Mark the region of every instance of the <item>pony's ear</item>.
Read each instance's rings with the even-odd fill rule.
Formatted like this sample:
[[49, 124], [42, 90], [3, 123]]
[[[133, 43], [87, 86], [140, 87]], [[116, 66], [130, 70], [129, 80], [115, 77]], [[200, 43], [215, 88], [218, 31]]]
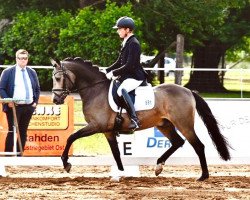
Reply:
[[54, 67], [60, 67], [60, 61], [59, 60], [50, 58], [51, 63], [53, 66]]

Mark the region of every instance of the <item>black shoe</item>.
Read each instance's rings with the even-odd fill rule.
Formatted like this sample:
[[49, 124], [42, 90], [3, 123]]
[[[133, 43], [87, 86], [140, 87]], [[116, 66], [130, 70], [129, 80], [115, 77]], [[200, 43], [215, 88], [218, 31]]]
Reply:
[[131, 122], [129, 126], [127, 127], [130, 129], [134, 129], [132, 130], [137, 129], [139, 128], [139, 122], [135, 120], [131, 119]]

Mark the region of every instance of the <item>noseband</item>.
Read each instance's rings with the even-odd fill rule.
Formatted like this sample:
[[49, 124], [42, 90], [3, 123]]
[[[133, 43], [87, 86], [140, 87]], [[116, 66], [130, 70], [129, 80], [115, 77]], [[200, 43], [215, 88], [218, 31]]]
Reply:
[[[54, 78], [57, 73], [62, 73], [63, 75], [63, 84], [62, 88], [54, 89], [52, 89], [52, 93], [59, 97], [64, 99], [69, 93], [77, 91], [75, 90], [77, 89], [73, 90], [70, 90], [67, 88], [66, 79], [70, 81], [69, 82], [74, 86], [74, 84], [70, 78], [67, 72], [67, 71], [63, 65], [61, 65], [61, 69], [55, 72], [54, 75], [53, 73]], [[60, 95], [56, 92], [61, 92]]]

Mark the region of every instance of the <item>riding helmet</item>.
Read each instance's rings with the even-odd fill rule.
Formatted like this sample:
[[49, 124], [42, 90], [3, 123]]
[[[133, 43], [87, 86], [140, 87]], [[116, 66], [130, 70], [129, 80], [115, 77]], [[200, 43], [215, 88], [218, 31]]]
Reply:
[[130, 30], [134, 30], [135, 28], [135, 24], [133, 19], [129, 17], [125, 16], [120, 18], [119, 18], [116, 23], [117, 24], [113, 27], [114, 29], [121, 28], [129, 28]]

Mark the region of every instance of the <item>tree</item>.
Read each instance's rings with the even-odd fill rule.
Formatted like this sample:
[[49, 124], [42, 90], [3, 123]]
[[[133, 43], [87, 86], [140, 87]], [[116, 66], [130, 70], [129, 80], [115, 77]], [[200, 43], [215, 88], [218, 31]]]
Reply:
[[103, 66], [107, 66], [114, 62], [117, 57], [119, 51], [120, 45], [120, 41], [118, 36], [116, 30], [112, 29], [115, 24], [117, 19], [122, 16], [127, 15], [131, 16], [135, 19], [138, 26], [137, 34], [141, 36], [140, 27], [139, 29], [141, 23], [139, 18], [134, 16], [132, 9], [132, 5], [128, 3], [120, 7], [115, 4], [117, 3], [107, 3], [105, 10], [98, 10], [91, 7], [87, 7], [79, 11], [75, 18], [71, 20], [66, 28], [61, 30], [59, 40], [58, 49], [56, 52], [58, 57], [63, 58], [67, 56], [74, 57], [79, 56], [85, 59], [91, 60], [96, 64]]
[[[136, 20], [139, 28], [140, 20], [134, 16], [131, 10], [132, 6], [130, 3], [119, 7], [114, 3], [108, 3], [105, 10], [97, 10], [91, 7], [87, 7], [81, 10], [74, 16], [69, 12], [64, 11], [58, 12], [51, 12], [43, 13], [39, 11], [29, 11], [18, 14], [14, 19], [12, 24], [4, 33], [1, 39], [0, 51], [4, 59], [2, 62], [5, 64], [13, 64], [15, 52], [17, 49], [24, 48], [28, 50], [31, 55], [31, 58], [29, 64], [34, 65], [50, 65], [49, 57], [61, 59], [68, 57], [82, 57], [85, 59], [90, 60], [97, 64], [106, 66], [112, 63], [116, 59], [120, 45], [119, 37], [114, 29], [112, 29], [117, 19], [122, 15], [128, 14]], [[51, 71], [47, 70], [39, 70], [38, 76], [43, 90], [51, 88], [51, 84], [48, 84], [48, 78], [50, 75]]]
[[[228, 15], [219, 29], [216, 35], [210, 35], [206, 40], [202, 41], [202, 45], [195, 47], [193, 52], [194, 68], [218, 68], [220, 62], [222, 58], [230, 48], [234, 49], [234, 46], [241, 46], [241, 49], [244, 49], [244, 37], [250, 34], [250, 24], [249, 26], [250, 17], [248, 13], [250, 12], [250, 7], [249, 2], [243, 1], [236, 6], [232, 8], [228, 8]], [[225, 92], [226, 90], [223, 86], [223, 80], [221, 80], [219, 76], [218, 71], [211, 71], [205, 72], [199, 71], [195, 71], [191, 73], [190, 79], [186, 87], [197, 90], [201, 92]], [[249, 52], [249, 45], [248, 50]]]
[[[219, 63], [222, 56], [225, 55], [226, 51], [241, 41], [244, 36], [249, 37], [250, 28], [249, 25], [249, 0], [237, 1], [239, 0], [225, 1], [217, 0], [207, 1], [203, 0], [199, 1], [187, 0], [171, 1], [157, 0], [153, 1], [149, 0], [140, 1], [136, 4], [135, 9], [141, 12], [134, 12], [137, 13], [143, 21], [143, 32], [148, 34], [143, 35], [145, 41], [149, 41], [147, 51], [152, 53], [156, 50], [158, 52], [168, 47], [171, 42], [175, 40], [176, 34], [180, 33], [185, 36], [185, 50], [193, 53], [194, 67], [197, 68], [218, 68]], [[196, 71], [191, 74], [190, 82], [185, 86], [200, 91], [224, 91], [223, 85], [221, 83], [219, 77], [218, 72], [198, 72]]]
[[[14, 64], [15, 60], [15, 52], [19, 49], [23, 48], [28, 50], [30, 54], [29, 65], [49, 65], [50, 61], [49, 60], [50, 57], [56, 57], [55, 53], [57, 49], [59, 35], [61, 29], [67, 27], [68, 23], [72, 17], [70, 13], [63, 11], [56, 13], [48, 12], [44, 15], [37, 11], [30, 11], [23, 13], [19, 13], [14, 19], [14, 23], [10, 26], [1, 39], [0, 51], [4, 59], [3, 64]], [[43, 90], [50, 90], [52, 85], [52, 79], [48, 79], [52, 71], [43, 69], [38, 70], [39, 79]]]
[[58, 12], [62, 9], [70, 11], [74, 11], [78, 9], [79, 7], [79, 0], [52, 0], [54, 1], [48, 0], [21, 0], [23, 1], [17, 0], [0, 0], [0, 19], [5, 19], [3, 18], [12, 19], [19, 13], [20, 13], [28, 11], [32, 11], [37, 10], [43, 13], [45, 13], [49, 11], [54, 11]]
[[[107, 66], [116, 58], [120, 42], [115, 31], [112, 31], [112, 27], [120, 16], [127, 15], [135, 19], [137, 25], [136, 34], [139, 38], [143, 51], [148, 54], [155, 54], [164, 50], [176, 39], [176, 35], [180, 33], [185, 36], [185, 51], [193, 53], [194, 68], [218, 68], [221, 57], [227, 53], [227, 57], [233, 58], [237, 55], [228, 50], [233, 49], [238, 51], [242, 50], [249, 51], [249, 25], [249, 0], [231, 0], [230, 2], [226, 0], [202, 0], [198, 1], [188, 0], [181, 0], [177, 1], [171, 0], [132, 0], [131, 3], [125, 3], [129, 1], [108, 1], [103, 7], [103, 1], [93, 1], [91, 0], [83, 1], [56, 0], [52, 2], [48, 0], [43, 1], [39, 0], [25, 0], [21, 1], [13, 0], [0, 0], [0, 18], [7, 17], [17, 16], [11, 25], [1, 33], [0, 47], [1, 61], [5, 64], [12, 62], [15, 49], [28, 47], [31, 51], [33, 64], [48, 64], [48, 57], [55, 56], [61, 59], [70, 56], [80, 56], [103, 66]], [[225, 91], [217, 72], [193, 72], [187, 87], [201, 91], [210, 91], [212, 84], [215, 91]], [[80, 10], [76, 10], [81, 1], [86, 7]], [[71, 12], [58, 12], [62, 8], [69, 10]], [[207, 86], [204, 79], [209, 77]], [[31, 12], [30, 9], [41, 10]]]
[[59, 37], [60, 29], [68, 27], [68, 21], [70, 21], [72, 17], [70, 13], [63, 11], [59, 13], [48, 12], [44, 15], [38, 11], [27, 11], [29, 12], [20, 13], [15, 17], [12, 25], [10, 26], [1, 39], [2, 43], [0, 49], [1, 54], [5, 57], [4, 64], [9, 64], [14, 62], [13, 57], [18, 49], [23, 48], [28, 50], [31, 55], [30, 64], [33, 65], [47, 65], [49, 62], [49, 57], [55, 57], [55, 53], [58, 48]]
[[[53, 15], [60, 15], [61, 10], [65, 10], [70, 13], [74, 13], [78, 10], [80, 5], [78, 0], [52, 0], [54, 1], [46, 0], [21, 0], [23, 1], [15, 0], [0, 0], [0, 48], [4, 49], [0, 53], [0, 63], [7, 63], [11, 62], [12, 56], [12, 52], [23, 42], [20, 41], [16, 43], [16, 41], [22, 39], [18, 36], [17, 38], [10, 38], [17, 35], [19, 30], [14, 30], [13, 34], [8, 31], [10, 29], [14, 26], [19, 26], [20, 30], [24, 35], [24, 37], [29, 34], [33, 36], [27, 38], [27, 41], [30, 41], [32, 37], [34, 43], [34, 34], [38, 33], [38, 43], [48, 41], [49, 36], [45, 36], [47, 39], [41, 40], [44, 35], [43, 27], [49, 32], [58, 32], [58, 30], [53, 30], [58, 28], [58, 26], [52, 27], [48, 30], [43, 26], [47, 26], [43, 22], [44, 15], [47, 16], [53, 13]], [[37, 20], [35, 15], [33, 21], [37, 23], [32, 23], [32, 18], [28, 19], [28, 12], [32, 13], [36, 12], [40, 15]], [[27, 19], [21, 22], [28, 26], [16, 25], [21, 15], [26, 15]], [[9, 43], [10, 48], [6, 50], [3, 46], [7, 46], [1, 43], [6, 41], [10, 40], [10, 45]], [[44, 63], [44, 59], [41, 58], [36, 61], [43, 61], [40, 63]], [[32, 29], [36, 26], [35, 30], [39, 30], [35, 33]], [[46, 43], [40, 45], [48, 46]], [[51, 19], [49, 23], [53, 23]], [[61, 24], [62, 28], [65, 25]], [[9, 39], [5, 39], [9, 36], [10, 33]], [[53, 33], [52, 37], [56, 35]], [[24, 40], [23, 43], [27, 44]], [[13, 44], [11, 40], [14, 40]], [[50, 42], [49, 46], [52, 44]], [[64, 18], [67, 20], [67, 17]], [[55, 17], [55, 21], [57, 20]]]
[[90, 6], [94, 7], [98, 7], [103, 8], [101, 7], [105, 6], [106, 0], [79, 0], [79, 4], [80, 8], [84, 8]]

